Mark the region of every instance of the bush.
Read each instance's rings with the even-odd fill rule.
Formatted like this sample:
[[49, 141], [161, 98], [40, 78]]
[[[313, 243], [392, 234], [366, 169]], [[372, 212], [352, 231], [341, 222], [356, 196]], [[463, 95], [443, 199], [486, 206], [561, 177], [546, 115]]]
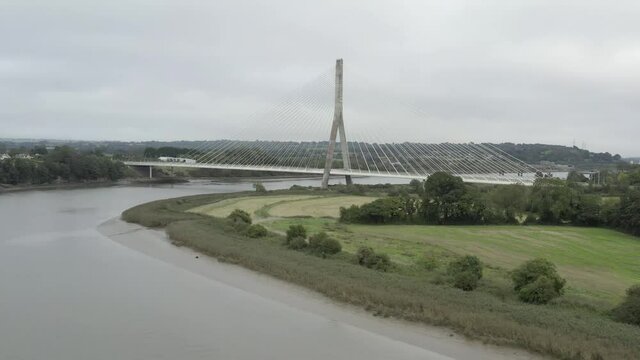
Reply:
[[547, 260], [542, 258], [537, 259], [531, 260], [526, 262], [512, 272], [512, 278], [514, 285], [514, 289], [518, 291], [525, 286], [534, 282], [541, 276], [545, 276], [553, 282], [555, 290], [561, 293], [566, 281], [558, 275], [554, 264]]
[[464, 272], [468, 272], [476, 276], [478, 280], [482, 278], [482, 274], [483, 270], [482, 265], [479, 259], [475, 256], [467, 255], [463, 257], [449, 263], [448, 268], [448, 274], [454, 276]]
[[254, 224], [249, 227], [247, 231], [247, 235], [250, 237], [254, 238], [265, 237], [268, 233], [267, 229], [263, 226], [258, 224]]
[[264, 185], [261, 182], [257, 182], [253, 184], [254, 189], [259, 193], [266, 193], [267, 191]]
[[454, 287], [455, 287], [464, 291], [471, 291], [477, 288], [479, 280], [477, 274], [470, 271], [463, 271], [454, 275]]
[[240, 223], [251, 224], [252, 220], [250, 214], [243, 210], [239, 209], [235, 209], [226, 217], [234, 223]]
[[308, 245], [305, 238], [299, 237], [295, 237], [287, 241], [286, 246], [291, 249], [296, 250], [300, 250], [305, 249]]
[[612, 314], [615, 320], [626, 323], [640, 326], [640, 283], [627, 289], [627, 296], [625, 300], [617, 307], [613, 310]]
[[309, 242], [308, 246], [312, 253], [322, 257], [338, 253], [342, 250], [340, 242], [330, 237], [324, 232], [319, 232], [309, 238]]
[[544, 275], [542, 275], [533, 282], [522, 287], [518, 293], [518, 297], [521, 301], [534, 304], [545, 304], [555, 298], [561, 296], [560, 292], [556, 289], [554, 280], [551, 279]]
[[302, 225], [290, 225], [288, 230], [286, 232], [286, 239], [287, 245], [292, 239], [296, 238], [299, 238], [306, 239], [307, 235], [307, 233], [306, 228]]
[[467, 255], [449, 263], [447, 271], [449, 275], [453, 277], [453, 283], [454, 287], [467, 291], [473, 290], [478, 287], [478, 282], [482, 277], [482, 265], [480, 261], [476, 256]]
[[356, 253], [356, 257], [359, 265], [369, 268], [382, 271], [387, 271], [391, 264], [391, 262], [387, 254], [376, 254], [372, 248], [368, 247], [360, 247]]

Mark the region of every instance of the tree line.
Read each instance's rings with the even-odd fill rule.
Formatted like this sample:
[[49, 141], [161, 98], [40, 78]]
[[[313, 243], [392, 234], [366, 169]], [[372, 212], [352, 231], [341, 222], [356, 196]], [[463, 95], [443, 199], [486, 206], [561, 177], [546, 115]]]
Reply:
[[30, 184], [46, 184], [63, 181], [68, 182], [81, 181], [110, 180], [114, 181], [125, 177], [125, 166], [122, 162], [113, 160], [105, 156], [99, 151], [81, 153], [68, 146], [60, 146], [51, 151], [47, 151], [44, 147], [38, 149], [33, 158], [18, 158], [14, 157], [0, 161], [0, 183], [13, 185]]
[[537, 179], [532, 188], [521, 185], [506, 185], [486, 186], [467, 184], [459, 177], [440, 172], [432, 175], [423, 182], [416, 180], [412, 181], [409, 187], [391, 196], [384, 197], [363, 205], [340, 209], [340, 218], [341, 222], [374, 224], [407, 223], [448, 225], [455, 224], [570, 224], [582, 226], [605, 226], [619, 229], [640, 236], [640, 191], [628, 186], [624, 191], [613, 196], [596, 192], [590, 187], [580, 183], [550, 178]]

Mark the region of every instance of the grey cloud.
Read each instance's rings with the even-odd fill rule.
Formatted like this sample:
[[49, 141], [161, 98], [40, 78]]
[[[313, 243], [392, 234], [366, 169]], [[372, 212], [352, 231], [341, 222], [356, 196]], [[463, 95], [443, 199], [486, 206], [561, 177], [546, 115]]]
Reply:
[[[242, 132], [247, 138], [276, 138], [282, 135], [276, 127], [252, 123], [252, 114], [268, 109], [291, 91], [330, 70], [336, 57], [345, 58], [346, 113], [349, 132], [358, 139], [376, 131], [382, 140], [540, 142], [570, 144], [574, 138], [594, 150], [640, 155], [636, 143], [640, 109], [640, 5], [631, 1], [552, 1], [530, 2], [496, 1], [268, 1], [121, 1], [100, 2], [61, 0], [57, 1], [11, 1], [0, 3], [0, 137], [31, 137], [103, 139], [194, 139], [230, 137]], [[331, 86], [321, 93], [330, 106]]]

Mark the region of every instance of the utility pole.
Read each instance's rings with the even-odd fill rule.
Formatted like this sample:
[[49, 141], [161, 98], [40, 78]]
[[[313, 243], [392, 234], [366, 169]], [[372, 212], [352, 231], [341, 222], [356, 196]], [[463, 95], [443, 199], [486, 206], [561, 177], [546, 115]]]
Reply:
[[[326, 157], [326, 159], [322, 182], [322, 188], [327, 190], [332, 165], [338, 131], [340, 136], [340, 142], [343, 161], [343, 166], [345, 170], [351, 170], [348, 148], [343, 118], [343, 60], [341, 59], [336, 60], [335, 85], [335, 94], [334, 115]], [[353, 183], [350, 175], [345, 175], [347, 186]]]

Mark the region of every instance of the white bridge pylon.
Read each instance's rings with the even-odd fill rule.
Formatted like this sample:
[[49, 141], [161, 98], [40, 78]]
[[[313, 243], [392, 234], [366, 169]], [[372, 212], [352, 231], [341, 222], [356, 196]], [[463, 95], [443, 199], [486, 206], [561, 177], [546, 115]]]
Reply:
[[[461, 177], [465, 182], [495, 184], [518, 184], [531, 185], [535, 179], [536, 169], [490, 144], [468, 143], [385, 142], [367, 132], [367, 136], [354, 136], [352, 130], [347, 140], [343, 112], [343, 62], [340, 58], [336, 63], [334, 82], [327, 76], [322, 76], [301, 89], [301, 93], [289, 99], [273, 111], [262, 121], [252, 120], [249, 132], [260, 133], [255, 125], [266, 125], [265, 133], [272, 129], [276, 129], [289, 139], [308, 138], [309, 129], [316, 129], [320, 132], [328, 131], [328, 140], [287, 141], [277, 140], [226, 140], [206, 141], [176, 158], [152, 159], [138, 159], [124, 162], [130, 166], [159, 167], [179, 167], [278, 172], [323, 175], [322, 187], [326, 189], [331, 175], [345, 176], [348, 184], [353, 176], [369, 176], [414, 179], [424, 179], [436, 172], [445, 172]], [[333, 104], [327, 102], [327, 89], [334, 88]], [[336, 146], [338, 134], [340, 139], [340, 146]]]

